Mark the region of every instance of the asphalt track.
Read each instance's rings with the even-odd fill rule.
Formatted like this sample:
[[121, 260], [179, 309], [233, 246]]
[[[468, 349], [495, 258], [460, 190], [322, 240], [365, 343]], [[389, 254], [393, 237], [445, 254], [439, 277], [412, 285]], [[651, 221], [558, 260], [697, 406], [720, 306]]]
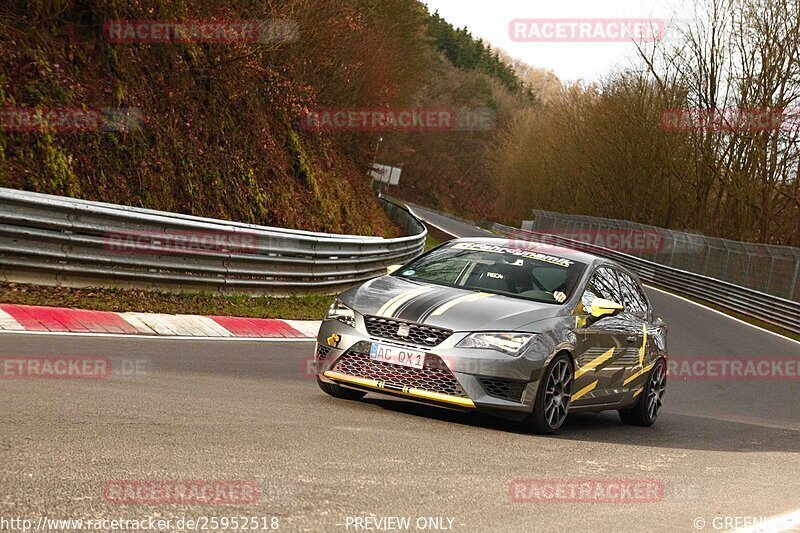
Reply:
[[[325, 396], [305, 370], [314, 343], [81, 337], [0, 333], [0, 356], [109, 356], [116, 369], [108, 380], [0, 380], [0, 518], [101, 518], [278, 516], [281, 531], [379, 531], [376, 523], [362, 521], [367, 517], [410, 517], [413, 532], [419, 518], [440, 517], [455, 531], [725, 531], [724, 517], [770, 517], [800, 510], [800, 388], [797, 380], [671, 380], [662, 417], [652, 429], [623, 427], [615, 413], [571, 416], [559, 436], [543, 437], [525, 434], [512, 425], [484, 417], [431, 408], [373, 394], [356, 403]], [[800, 345], [665, 293], [649, 290], [656, 311], [669, 325], [670, 354], [679, 357], [800, 356]], [[245, 480], [258, 482], [261, 492], [255, 503], [236, 505], [158, 504], [124, 506], [104, 499], [103, 488], [109, 481], [118, 480]], [[657, 480], [664, 496], [642, 503], [512, 502], [508, 484], [518, 480]], [[416, 207], [419, 216], [452, 234], [466, 236], [481, 231]]]

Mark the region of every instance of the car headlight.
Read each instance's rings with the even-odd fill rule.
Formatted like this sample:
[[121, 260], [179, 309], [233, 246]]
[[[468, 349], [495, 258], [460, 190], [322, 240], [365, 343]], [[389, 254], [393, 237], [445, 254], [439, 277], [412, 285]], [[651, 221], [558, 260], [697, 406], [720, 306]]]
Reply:
[[325, 316], [325, 320], [337, 320], [351, 327], [355, 327], [355, 314], [353, 310], [342, 303], [338, 300], [335, 300], [328, 310]]
[[458, 343], [457, 347], [466, 348], [489, 349], [496, 350], [511, 356], [517, 356], [522, 350], [535, 336], [535, 334], [525, 333], [473, 333]]

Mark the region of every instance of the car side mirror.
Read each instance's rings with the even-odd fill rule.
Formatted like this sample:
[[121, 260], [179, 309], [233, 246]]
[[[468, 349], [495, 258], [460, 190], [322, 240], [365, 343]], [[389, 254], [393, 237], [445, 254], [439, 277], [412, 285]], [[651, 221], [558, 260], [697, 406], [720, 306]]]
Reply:
[[613, 301], [600, 298], [596, 298], [592, 303], [591, 307], [585, 308], [586, 313], [587, 312], [596, 319], [599, 319], [605, 317], [612, 317], [617, 315], [623, 311], [624, 307], [620, 304]]
[[391, 265], [386, 267], [387, 275], [389, 275], [391, 274], [403, 266], [398, 264], [399, 265]]

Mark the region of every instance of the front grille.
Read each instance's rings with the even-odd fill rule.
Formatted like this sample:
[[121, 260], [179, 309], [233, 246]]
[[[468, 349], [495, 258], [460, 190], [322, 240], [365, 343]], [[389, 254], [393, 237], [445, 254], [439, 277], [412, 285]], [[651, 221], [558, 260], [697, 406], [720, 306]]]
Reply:
[[382, 362], [372, 361], [369, 354], [369, 343], [360, 342], [341, 356], [336, 363], [335, 370], [347, 375], [384, 382], [386, 386], [402, 390], [404, 386], [457, 397], [469, 398], [445, 364], [438, 356], [427, 354], [423, 370]]
[[516, 402], [520, 402], [523, 393], [527, 385], [526, 382], [502, 379], [478, 377], [480, 383], [489, 395], [497, 398]]
[[328, 346], [324, 345], [319, 345], [317, 351], [317, 360], [320, 361], [324, 361], [331, 351], [332, 348]]
[[[371, 336], [405, 342], [413, 343], [417, 345], [431, 347], [438, 345], [450, 336], [453, 332], [449, 330], [413, 323], [400, 321], [382, 317], [372, 316], [364, 316], [367, 330]], [[398, 328], [402, 325], [409, 327], [408, 335], [402, 336], [398, 334]]]

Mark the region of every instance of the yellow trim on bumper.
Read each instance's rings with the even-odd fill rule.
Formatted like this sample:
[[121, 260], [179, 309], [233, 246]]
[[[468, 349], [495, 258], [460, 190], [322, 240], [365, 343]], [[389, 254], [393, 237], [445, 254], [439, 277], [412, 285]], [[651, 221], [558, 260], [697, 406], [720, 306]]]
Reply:
[[374, 389], [378, 391], [385, 391], [417, 398], [435, 401], [468, 408], [475, 408], [474, 402], [467, 398], [461, 398], [414, 388], [407, 387], [402, 390], [397, 390], [393, 388], [386, 389], [385, 383], [380, 381], [352, 376], [337, 372], [327, 371], [323, 375], [332, 380]]

